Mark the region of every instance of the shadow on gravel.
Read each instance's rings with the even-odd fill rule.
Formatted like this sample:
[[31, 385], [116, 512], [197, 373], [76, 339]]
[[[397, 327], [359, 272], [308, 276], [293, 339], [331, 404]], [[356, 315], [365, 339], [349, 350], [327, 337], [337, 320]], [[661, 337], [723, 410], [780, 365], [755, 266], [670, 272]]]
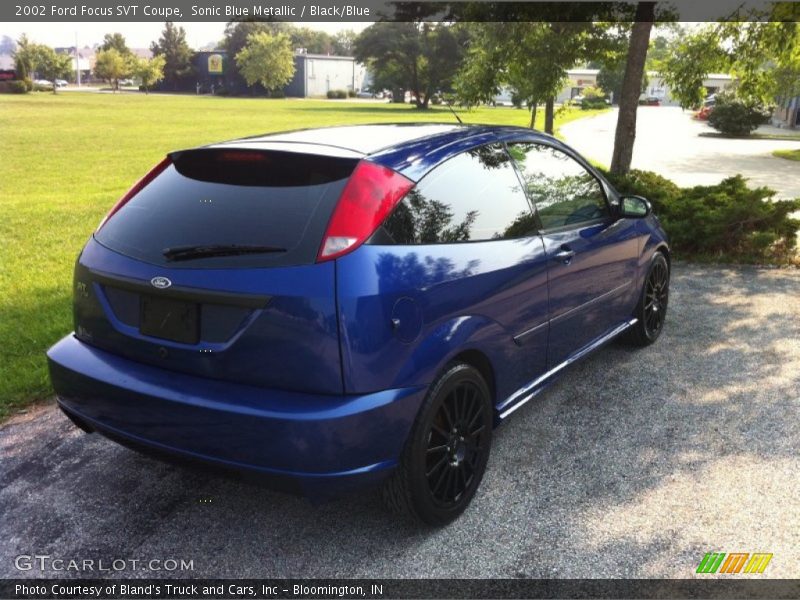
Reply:
[[[497, 430], [488, 474], [470, 511], [445, 529], [425, 529], [385, 514], [375, 491], [318, 505], [231, 478], [164, 464], [121, 448], [97, 436], [85, 436], [53, 409], [29, 423], [10, 424], [0, 434], [0, 506], [6, 535], [0, 537], [1, 577], [18, 576], [9, 557], [34, 552], [74, 558], [181, 558], [194, 561], [195, 572], [157, 573], [161, 576], [400, 577], [638, 577], [689, 574], [688, 569], [715, 543], [714, 524], [726, 502], [724, 494], [703, 499], [705, 481], [729, 460], [760, 463], [796, 459], [799, 437], [797, 391], [800, 387], [800, 360], [797, 299], [800, 295], [800, 272], [697, 267], [677, 267], [665, 333], [655, 346], [635, 351], [618, 342], [569, 370], [562, 379]], [[753, 516], [768, 522], [786, 514], [787, 507], [758, 508]], [[719, 487], [744, 485], [735, 473]], [[745, 501], [758, 491], [745, 489]]]

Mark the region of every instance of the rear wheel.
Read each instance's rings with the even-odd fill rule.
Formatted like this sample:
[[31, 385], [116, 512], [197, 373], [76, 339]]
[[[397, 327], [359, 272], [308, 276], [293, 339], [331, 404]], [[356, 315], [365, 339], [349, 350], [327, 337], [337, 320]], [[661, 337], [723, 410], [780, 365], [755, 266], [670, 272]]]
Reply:
[[665, 257], [661, 252], [657, 252], [652, 259], [645, 280], [642, 292], [634, 314], [638, 321], [629, 331], [628, 340], [636, 346], [646, 346], [655, 342], [662, 332], [666, 315], [669, 297], [669, 282], [670, 276], [669, 265]]
[[483, 477], [490, 451], [493, 417], [490, 392], [484, 379], [476, 369], [464, 363], [454, 363], [432, 384], [413, 427], [397, 469], [383, 489], [384, 500], [391, 509], [408, 514], [431, 525], [444, 525], [459, 516], [470, 503]]

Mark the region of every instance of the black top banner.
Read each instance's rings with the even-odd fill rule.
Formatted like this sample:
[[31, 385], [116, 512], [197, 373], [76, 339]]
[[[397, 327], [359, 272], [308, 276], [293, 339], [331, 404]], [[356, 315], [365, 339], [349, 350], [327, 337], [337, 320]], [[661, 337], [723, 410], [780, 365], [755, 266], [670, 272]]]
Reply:
[[[524, 21], [576, 21], [586, 19], [587, 10], [571, 10], [576, 3], [596, 5], [604, 20], [631, 21], [637, 2], [552, 2], [532, 0], [526, 2], [510, 1], [473, 2], [468, 1], [444, 2], [435, 1], [401, 2], [386, 0], [275, 0], [43, 0], [3, 0], [0, 4], [0, 21], [5, 22], [161, 22], [167, 20], [179, 22], [250, 20], [309, 22], [372, 22], [382, 20], [405, 21], [425, 20]], [[776, 10], [776, 3], [765, 0], [671, 0], [657, 2], [657, 12], [663, 20], [692, 22], [715, 21], [722, 19], [742, 21], [761, 20], [800, 21], [800, 0], [777, 3], [781, 6]]]

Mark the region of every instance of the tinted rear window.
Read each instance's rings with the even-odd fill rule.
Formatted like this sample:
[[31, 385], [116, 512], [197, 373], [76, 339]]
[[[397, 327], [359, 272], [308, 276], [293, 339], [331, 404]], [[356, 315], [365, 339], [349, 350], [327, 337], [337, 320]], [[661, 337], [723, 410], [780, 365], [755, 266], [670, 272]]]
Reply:
[[[264, 152], [232, 149], [189, 151], [173, 157], [174, 162], [117, 212], [95, 235], [99, 242], [115, 251], [146, 262], [178, 268], [196, 268], [308, 265], [314, 262], [327, 224], [341, 192], [357, 161], [352, 159], [283, 152]], [[267, 246], [285, 249], [285, 252], [201, 258], [169, 262], [163, 254], [167, 248], [197, 246]]]

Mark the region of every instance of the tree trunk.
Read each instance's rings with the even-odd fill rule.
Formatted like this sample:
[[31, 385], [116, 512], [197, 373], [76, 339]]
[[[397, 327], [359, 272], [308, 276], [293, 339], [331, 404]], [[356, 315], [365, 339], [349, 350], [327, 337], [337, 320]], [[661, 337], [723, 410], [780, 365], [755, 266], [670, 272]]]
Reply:
[[552, 97], [547, 99], [545, 106], [545, 132], [552, 135], [554, 131], [554, 103], [555, 99]]
[[538, 102], [531, 105], [530, 115], [531, 113], [529, 128], [533, 129], [535, 128], [535, 124], [538, 106]]
[[636, 132], [636, 121], [639, 97], [641, 93], [641, 87], [650, 35], [655, 15], [655, 2], [638, 2], [635, 19], [631, 34], [625, 72], [622, 86], [619, 96], [619, 109], [612, 160], [610, 170], [617, 175], [623, 175], [630, 170], [632, 155]]

